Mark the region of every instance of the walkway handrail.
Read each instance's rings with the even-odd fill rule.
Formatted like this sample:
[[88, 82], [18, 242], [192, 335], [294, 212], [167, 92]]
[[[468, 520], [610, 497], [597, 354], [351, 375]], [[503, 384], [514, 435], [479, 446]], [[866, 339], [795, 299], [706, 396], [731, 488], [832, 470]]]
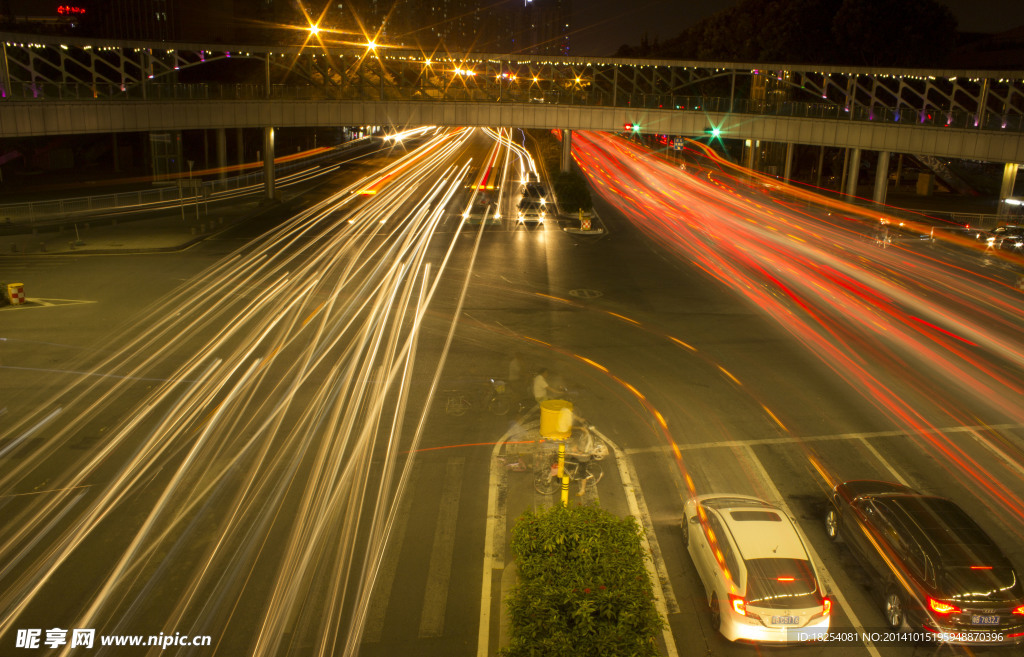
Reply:
[[[178, 178], [163, 186], [119, 193], [42, 200], [0, 205], [0, 228], [49, 225], [59, 224], [94, 215], [121, 212], [138, 212], [173, 208], [182, 203], [214, 202], [243, 195], [256, 195], [264, 192], [264, 172], [261, 163], [254, 163], [260, 168], [252, 173], [222, 179], [208, 180], [195, 179], [189, 184], [189, 178]], [[350, 141], [310, 157], [282, 163], [275, 166], [275, 178], [280, 181], [291, 174], [327, 163], [353, 148], [366, 145], [373, 138], [365, 137]]]

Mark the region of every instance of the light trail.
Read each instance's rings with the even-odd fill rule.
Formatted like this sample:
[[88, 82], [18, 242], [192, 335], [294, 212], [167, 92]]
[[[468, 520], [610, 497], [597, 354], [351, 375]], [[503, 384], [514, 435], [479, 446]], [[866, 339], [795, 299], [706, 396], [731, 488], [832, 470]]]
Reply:
[[[1024, 411], [1017, 398], [1024, 385], [1024, 299], [1019, 291], [983, 273], [970, 270], [937, 253], [921, 254], [911, 248], [880, 248], [869, 237], [871, 223], [878, 223], [879, 213], [820, 197], [725, 163], [705, 150], [708, 166], [681, 169], [632, 143], [603, 133], [575, 133], [573, 154], [600, 194], [650, 237], [768, 315], [899, 428], [922, 440], [921, 446], [956, 478], [970, 480], [980, 499], [1009, 530], [1023, 538], [1024, 501], [1006, 485], [1009, 475], [989, 472], [937, 428], [970, 424], [962, 400], [992, 413], [991, 423], [1022, 423]], [[792, 422], [765, 408], [781, 429], [792, 428]], [[1018, 466], [1022, 459], [1020, 444], [1011, 452]]]
[[[85, 547], [104, 539], [110, 562], [96, 565], [95, 593], [64, 623], [71, 627], [103, 627], [112, 632], [136, 633], [141, 619], [161, 618], [162, 632], [220, 637], [211, 654], [237, 654], [239, 636], [252, 643], [243, 649], [251, 655], [308, 654], [297, 646], [308, 640], [319, 654], [355, 653], [368, 602], [422, 436], [426, 414], [444, 362], [418, 347], [425, 332], [444, 327], [450, 345], [459, 310], [432, 311], [448, 285], [450, 265], [465, 267], [464, 296], [476, 255], [456, 248], [464, 219], [451, 228], [453, 205], [467, 183], [466, 147], [479, 130], [443, 131], [370, 178], [347, 186], [227, 257], [148, 310], [105, 357], [63, 375], [64, 384], [34, 412], [6, 423], [1, 436], [0, 500], [10, 507], [0, 548], [0, 635], [22, 626]], [[133, 408], [104, 433], [102, 442], [81, 453], [66, 448], [93, 420], [127, 405]], [[47, 495], [29, 495], [34, 478], [55, 452], [70, 455], [68, 462], [46, 482]], [[511, 139], [499, 138], [491, 161], [507, 157]], [[426, 396], [419, 389], [423, 375], [433, 379]], [[140, 381], [156, 384], [140, 395]]]

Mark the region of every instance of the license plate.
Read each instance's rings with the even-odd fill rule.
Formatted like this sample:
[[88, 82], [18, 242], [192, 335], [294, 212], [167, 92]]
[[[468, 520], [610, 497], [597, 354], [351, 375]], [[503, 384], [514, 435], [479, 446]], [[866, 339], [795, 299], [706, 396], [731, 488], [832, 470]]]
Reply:
[[797, 625], [800, 621], [799, 617], [793, 616], [771, 616], [771, 623], [774, 625]]
[[996, 615], [972, 615], [972, 625], [998, 625], [1000, 621], [1000, 616]]

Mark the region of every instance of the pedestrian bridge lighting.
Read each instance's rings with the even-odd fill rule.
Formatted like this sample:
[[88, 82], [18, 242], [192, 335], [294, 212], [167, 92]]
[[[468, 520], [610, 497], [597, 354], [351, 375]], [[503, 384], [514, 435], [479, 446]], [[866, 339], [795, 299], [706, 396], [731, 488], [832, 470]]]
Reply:
[[319, 32], [319, 27], [316, 25], [310, 25], [309, 28], [308, 27], [311, 36], [317, 36]]

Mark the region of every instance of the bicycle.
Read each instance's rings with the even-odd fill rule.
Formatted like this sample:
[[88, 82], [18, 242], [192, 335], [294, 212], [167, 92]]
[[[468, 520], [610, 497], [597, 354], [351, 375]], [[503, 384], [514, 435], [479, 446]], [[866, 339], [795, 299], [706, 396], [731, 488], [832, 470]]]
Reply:
[[[564, 471], [571, 481], [586, 481], [588, 486], [596, 486], [603, 476], [603, 471], [596, 457], [583, 461], [567, 458], [564, 462]], [[550, 495], [560, 489], [560, 482], [557, 476], [557, 461], [548, 469], [536, 473], [534, 483], [535, 489], [539, 494]]]
[[499, 455], [495, 458], [506, 470], [514, 472], [525, 472], [531, 469], [523, 459], [522, 454], [515, 455], [517, 460], [512, 460], [513, 455], [509, 454]]
[[465, 395], [462, 391], [455, 390], [446, 391], [447, 397], [445, 407], [445, 414], [453, 416], [464, 416], [472, 407], [472, 403]]
[[489, 396], [486, 403], [486, 407], [489, 412], [496, 415], [506, 415], [509, 411], [511, 407], [511, 400], [505, 382], [501, 380], [490, 378], [490, 385]]

